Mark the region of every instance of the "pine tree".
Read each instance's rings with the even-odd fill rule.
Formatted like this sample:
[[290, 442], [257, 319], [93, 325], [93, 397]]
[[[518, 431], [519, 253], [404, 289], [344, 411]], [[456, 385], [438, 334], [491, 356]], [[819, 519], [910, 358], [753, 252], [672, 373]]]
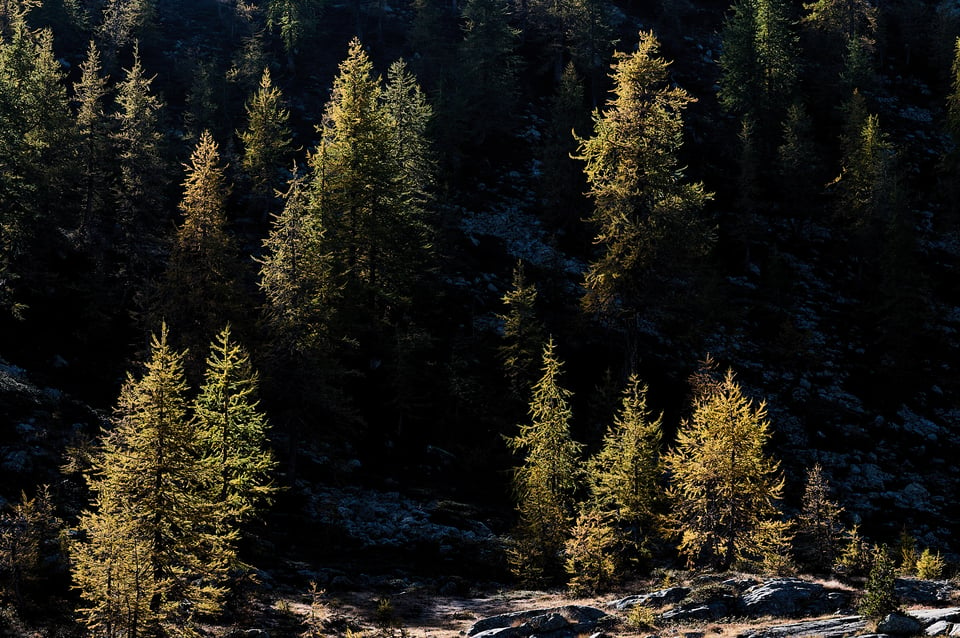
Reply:
[[960, 36], [956, 40], [954, 50], [954, 56], [951, 68], [951, 90], [947, 98], [947, 118], [946, 127], [948, 132], [953, 136], [955, 140], [960, 139]]
[[246, 103], [247, 128], [239, 134], [243, 147], [242, 168], [251, 181], [252, 198], [264, 212], [269, 212], [276, 193], [283, 185], [283, 176], [289, 165], [289, 159], [292, 149], [292, 140], [289, 125], [289, 112], [283, 105], [283, 97], [280, 89], [273, 85], [269, 68], [264, 68], [259, 87]]
[[573, 497], [579, 473], [578, 460], [582, 446], [571, 439], [570, 430], [571, 410], [569, 406], [570, 392], [559, 384], [562, 366], [555, 353], [555, 347], [552, 337], [543, 349], [543, 375], [534, 387], [530, 404], [530, 423], [520, 425], [519, 434], [507, 440], [511, 450], [524, 454], [523, 464], [515, 469], [513, 483], [520, 520], [514, 534], [514, 544], [509, 557], [514, 574], [530, 583], [550, 581], [563, 570], [562, 553], [571, 528], [573, 509]]
[[[225, 323], [239, 313], [238, 265], [234, 241], [227, 231], [226, 206], [229, 189], [217, 145], [208, 131], [203, 131], [186, 168], [183, 199], [180, 204], [183, 221], [177, 232], [166, 275], [162, 313], [185, 344], [196, 352]], [[191, 371], [201, 363], [198, 359], [189, 361]]]
[[146, 33], [147, 29], [151, 27], [156, 16], [156, 11], [153, 0], [105, 0], [103, 6], [102, 19], [98, 28], [98, 33], [104, 43], [110, 58], [114, 60], [120, 50], [132, 44], [138, 49], [138, 42]]
[[225, 507], [207, 496], [205, 488], [214, 480], [198, 453], [197, 428], [188, 413], [182, 354], [171, 349], [165, 324], [152, 340], [150, 358], [141, 378], [129, 374], [120, 394], [112, 428], [103, 432], [100, 451], [87, 478], [94, 497], [93, 508], [82, 513], [79, 521], [80, 541], [73, 546], [73, 577], [87, 606], [82, 611], [85, 623], [95, 633], [133, 636], [158, 632], [183, 632], [194, 614], [209, 614], [220, 610], [227, 570], [235, 562], [235, 532], [225, 526]]
[[699, 215], [709, 196], [700, 184], [686, 183], [678, 156], [682, 140], [682, 112], [694, 100], [685, 90], [668, 84], [666, 61], [659, 57], [659, 44], [653, 33], [641, 33], [638, 51], [632, 54], [616, 53], [613, 76], [615, 98], [609, 102], [605, 111], [593, 114], [593, 136], [579, 139], [579, 159], [586, 161], [585, 171], [595, 209], [590, 221], [596, 226], [595, 240], [601, 255], [588, 267], [583, 305], [587, 311], [624, 320], [631, 327], [641, 312], [653, 310], [652, 297], [666, 298], [668, 289], [655, 285], [669, 278], [674, 291], [681, 272], [680, 264], [688, 264], [702, 254], [712, 240]]
[[615, 527], [621, 552], [630, 560], [642, 559], [650, 543], [660, 535], [658, 505], [662, 497], [660, 451], [662, 436], [662, 414], [654, 419], [647, 406], [647, 388], [636, 375], [632, 374], [623, 393], [622, 406], [604, 437], [602, 448], [589, 464], [588, 479], [593, 507], [608, 515]]
[[[882, 232], [893, 219], [896, 212], [896, 199], [898, 195], [898, 181], [895, 169], [895, 150], [887, 134], [880, 128], [878, 115], [868, 114], [856, 136], [844, 137], [844, 167], [837, 181], [840, 191], [837, 213], [852, 229], [865, 228], [875, 233]], [[852, 114], [849, 128], [855, 127], [859, 116]]]
[[801, 561], [808, 569], [828, 573], [833, 569], [840, 549], [840, 543], [844, 535], [844, 529], [839, 519], [840, 515], [843, 511], [834, 501], [830, 500], [830, 487], [820, 464], [815, 464], [807, 473], [802, 502], [802, 509], [798, 518], [798, 554]]
[[511, 391], [516, 398], [527, 397], [536, 378], [544, 341], [544, 328], [538, 317], [536, 308], [537, 290], [535, 284], [526, 281], [523, 264], [519, 263], [514, 269], [511, 289], [501, 299], [508, 306], [508, 313], [499, 317], [504, 321], [503, 342], [499, 349]]
[[783, 124], [782, 142], [777, 151], [777, 172], [782, 191], [782, 203], [790, 212], [799, 213], [820, 186], [817, 182], [818, 167], [816, 150], [814, 146], [813, 127], [809, 117], [804, 108], [797, 103], [788, 108], [786, 118]]
[[682, 538], [678, 548], [691, 565], [704, 564], [727, 568], [748, 557], [754, 536], [765, 521], [777, 520], [778, 514], [777, 504], [784, 484], [779, 476], [778, 463], [764, 453], [770, 435], [765, 404], [754, 405], [742, 392], [735, 380], [732, 370], [728, 370], [722, 382], [710, 392], [696, 398], [692, 417], [680, 425], [675, 448], [666, 455], [665, 462], [671, 477], [668, 497], [672, 504], [670, 517], [673, 530]]
[[259, 409], [256, 395], [259, 383], [258, 375], [254, 372], [248, 354], [233, 340], [229, 324], [217, 336], [211, 344], [203, 384], [193, 405], [198, 431], [198, 447], [201, 457], [210, 465], [209, 473], [216, 477], [211, 496], [226, 505], [230, 520], [238, 522], [253, 516], [275, 491], [270, 476], [277, 466], [266, 446], [267, 421], [264, 415]]
[[315, 33], [318, 28], [322, 3], [318, 0], [269, 0], [266, 4], [265, 12], [267, 28], [279, 35], [288, 59], [288, 66], [293, 69], [295, 56], [302, 43], [309, 40]]

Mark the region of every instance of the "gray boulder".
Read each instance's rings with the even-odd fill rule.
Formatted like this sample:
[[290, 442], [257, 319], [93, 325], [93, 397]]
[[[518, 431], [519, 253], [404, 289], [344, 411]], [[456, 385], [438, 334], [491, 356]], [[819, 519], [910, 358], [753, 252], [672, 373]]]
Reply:
[[919, 620], [911, 616], [899, 613], [890, 613], [877, 624], [877, 631], [881, 633], [902, 636], [911, 636], [916, 634], [921, 631], [922, 625]]
[[912, 610], [908, 612], [910, 616], [914, 617], [926, 627], [940, 621], [955, 623], [960, 622], [960, 607], [950, 607], [952, 608]]
[[720, 600], [716, 600], [708, 603], [700, 604], [685, 605], [668, 611], [660, 615], [661, 621], [668, 622], [707, 621], [717, 620], [729, 615], [731, 611], [732, 605], [725, 601]]
[[863, 631], [866, 626], [866, 622], [861, 616], [844, 616], [834, 618], [801, 622], [781, 625], [749, 631], [739, 634], [737, 638], [845, 638]]
[[612, 601], [607, 605], [619, 611], [626, 611], [638, 605], [650, 607], [660, 607], [681, 602], [690, 593], [690, 589], [685, 587], [672, 587], [643, 594], [639, 594], [628, 596], [624, 598]]
[[951, 601], [957, 590], [950, 581], [942, 580], [924, 580], [913, 578], [897, 578], [895, 582], [895, 594], [902, 602], [926, 605], [932, 605], [943, 604]]
[[479, 620], [469, 630], [468, 635], [477, 638], [520, 638], [533, 635], [544, 636], [544, 635], [559, 636], [568, 634], [577, 635], [593, 633], [600, 619], [608, 615], [604, 611], [591, 607], [570, 605], [562, 607], [514, 612]]
[[742, 594], [741, 609], [746, 615], [754, 617], [768, 616], [781, 617], [794, 617], [809, 613], [822, 613], [826, 611], [837, 611], [823, 609], [826, 591], [823, 585], [794, 578], [777, 578], [752, 587]]

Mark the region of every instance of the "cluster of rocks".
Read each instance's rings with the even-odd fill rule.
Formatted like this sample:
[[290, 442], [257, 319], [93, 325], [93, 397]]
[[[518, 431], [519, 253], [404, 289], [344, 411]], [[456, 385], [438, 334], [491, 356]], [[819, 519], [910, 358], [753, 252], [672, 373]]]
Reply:
[[708, 621], [732, 616], [756, 618], [763, 617], [793, 617], [816, 616], [843, 611], [849, 608], [851, 600], [850, 591], [828, 588], [822, 584], [795, 578], [776, 578], [761, 583], [750, 579], [732, 579], [718, 583], [710, 590], [714, 593], [708, 597], [698, 596], [696, 602], [687, 602], [693, 592], [687, 587], [675, 587], [612, 601], [609, 606], [619, 611], [627, 611], [636, 605], [659, 607], [669, 604], [676, 604], [673, 608], [660, 614], [660, 620], [666, 622]]
[[570, 605], [561, 607], [523, 611], [499, 615], [480, 620], [473, 625], [467, 635], [473, 638], [527, 638], [534, 635], [540, 638], [573, 638], [581, 636], [588, 636], [598, 638], [603, 634], [600, 630], [601, 622], [609, 614], [595, 607]]

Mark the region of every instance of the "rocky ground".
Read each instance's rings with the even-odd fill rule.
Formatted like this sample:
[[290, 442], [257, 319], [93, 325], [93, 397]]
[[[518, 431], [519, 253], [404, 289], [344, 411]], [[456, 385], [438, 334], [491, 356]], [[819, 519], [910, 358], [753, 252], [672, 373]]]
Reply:
[[431, 583], [394, 580], [371, 590], [337, 592], [317, 589], [296, 596], [289, 592], [278, 595], [261, 616], [259, 628], [236, 629], [231, 635], [252, 638], [301, 635], [362, 634], [385, 638], [450, 638], [465, 636], [472, 638], [595, 638], [636, 635], [645, 638], [796, 638], [807, 637], [960, 635], [960, 592], [951, 581], [897, 580], [897, 590], [903, 611], [876, 623], [858, 616], [854, 610], [858, 588], [841, 583], [804, 578], [759, 579], [736, 575], [683, 578], [678, 585], [657, 588], [653, 581], [636, 584], [627, 591], [604, 596], [573, 598], [563, 592], [549, 592], [493, 590], [452, 596], [437, 594]]

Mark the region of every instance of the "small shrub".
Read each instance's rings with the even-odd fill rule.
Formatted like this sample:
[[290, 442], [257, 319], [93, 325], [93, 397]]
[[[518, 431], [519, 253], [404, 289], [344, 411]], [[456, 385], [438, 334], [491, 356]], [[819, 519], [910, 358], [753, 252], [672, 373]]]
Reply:
[[730, 586], [719, 583], [710, 583], [694, 588], [684, 602], [696, 604], [700, 604], [731, 597], [736, 597], [737, 593], [735, 589]]
[[862, 597], [858, 605], [858, 610], [860, 614], [871, 620], [878, 620], [890, 613], [897, 611], [898, 607], [895, 592], [896, 567], [894, 561], [886, 547], [879, 547], [873, 551], [873, 561]]
[[916, 561], [916, 573], [919, 579], [938, 579], [942, 577], [944, 570], [945, 562], [938, 551], [935, 555], [929, 548], [925, 548]]
[[626, 622], [629, 627], [635, 631], [639, 631], [647, 629], [654, 629], [656, 622], [656, 615], [653, 609], [642, 605], [636, 605], [630, 609], [627, 617]]
[[384, 597], [376, 600], [376, 609], [374, 613], [374, 619], [377, 626], [385, 628], [394, 625], [396, 621], [396, 616], [394, 607], [392, 601], [388, 598]]
[[915, 575], [918, 562], [920, 555], [918, 551], [916, 540], [904, 530], [900, 534], [899, 542], [900, 554], [900, 573], [905, 576], [910, 576]]

